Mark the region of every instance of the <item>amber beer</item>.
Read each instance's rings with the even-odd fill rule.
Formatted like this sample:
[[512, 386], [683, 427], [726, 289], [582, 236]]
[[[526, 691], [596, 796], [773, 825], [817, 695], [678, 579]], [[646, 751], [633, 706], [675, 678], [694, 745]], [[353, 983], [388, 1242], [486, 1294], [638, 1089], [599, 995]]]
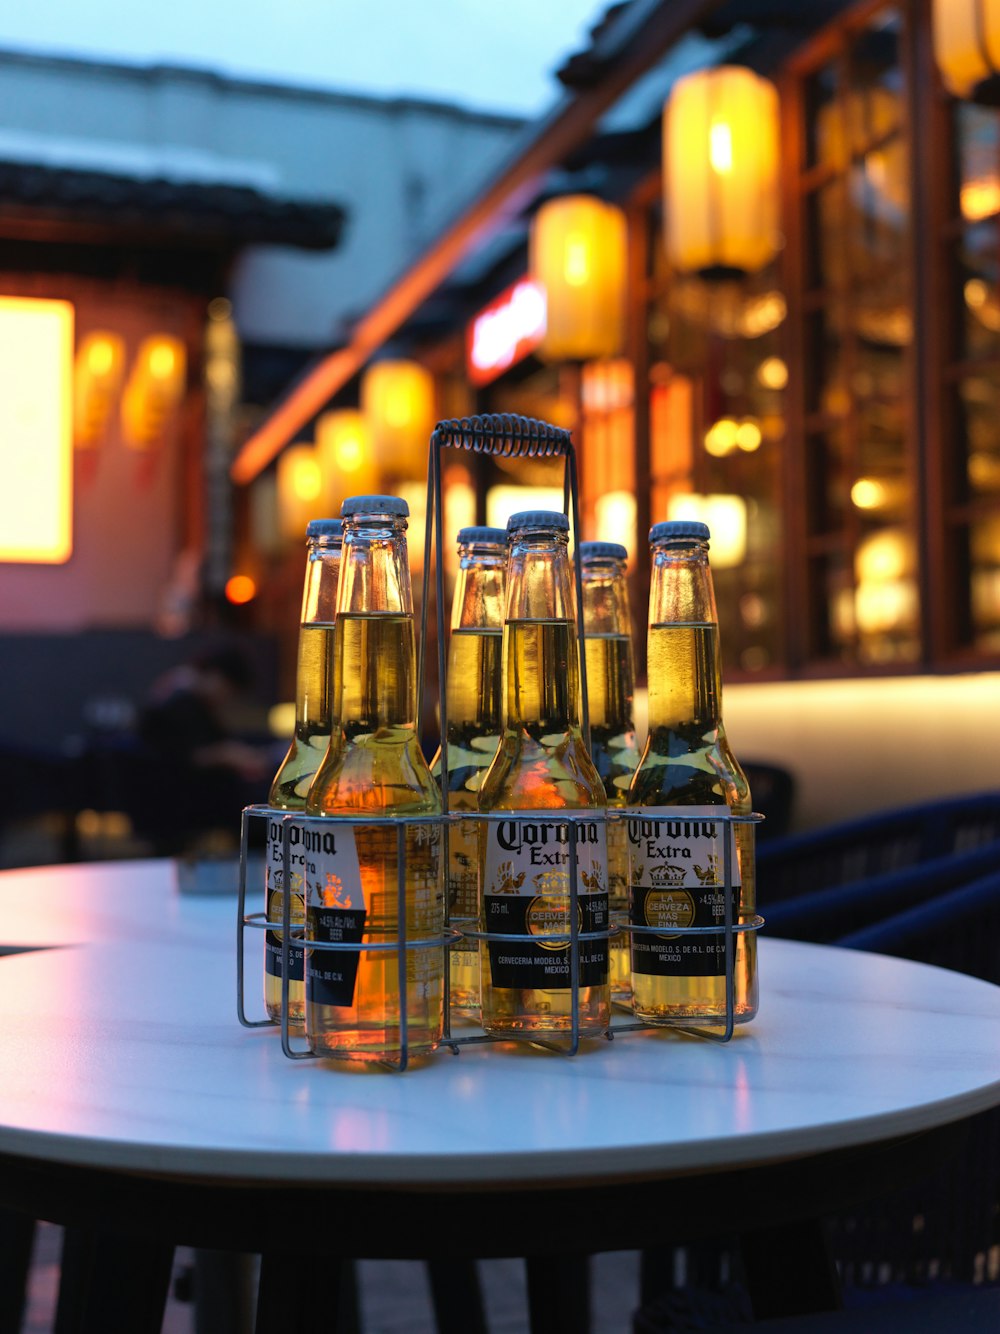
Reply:
[[[627, 549], [619, 543], [592, 540], [580, 544], [591, 755], [603, 783], [609, 812], [607, 838], [610, 918], [612, 925], [625, 926], [628, 921], [628, 848], [625, 818], [614, 818], [614, 812], [624, 812], [629, 786], [638, 761], [633, 713], [634, 677], [632, 639], [626, 579]], [[610, 952], [611, 997], [626, 1004], [631, 994], [629, 937], [623, 929], [612, 937]]]
[[[512, 516], [508, 525], [509, 553], [503, 648], [503, 690], [500, 746], [480, 789], [480, 812], [500, 816], [507, 811], [531, 818], [482, 820], [480, 829], [481, 925], [490, 938], [482, 943], [482, 1025], [489, 1034], [564, 1040], [573, 1025], [569, 944], [532, 938], [570, 933], [571, 840], [577, 863], [577, 927], [585, 934], [607, 931], [608, 915], [604, 788], [582, 737], [577, 643], [567, 545], [568, 519], [564, 514], [536, 510]], [[610, 1019], [607, 938], [579, 942], [579, 1034], [605, 1033]]]
[[[720, 819], [719, 815], [751, 813], [749, 785], [729, 745], [722, 719], [718, 622], [708, 556], [710, 531], [705, 524], [683, 521], [656, 524], [650, 531], [652, 562], [648, 641], [649, 735], [628, 795], [630, 870], [630, 920], [635, 927], [664, 927], [663, 933], [634, 933], [631, 946], [634, 1007], [638, 1018], [658, 1024], [723, 1021], [727, 1013], [724, 934], [677, 935], [669, 927], [724, 927], [727, 894], [735, 922], [749, 918], [755, 910], [753, 825]], [[756, 942], [752, 931], [735, 935], [734, 1021], [750, 1021], [757, 1012]], [[731, 884], [724, 880], [725, 844], [730, 841]]]
[[[315, 519], [306, 528], [307, 555], [298, 643], [295, 725], [289, 748], [272, 782], [268, 799], [270, 807], [285, 812], [303, 811], [310, 786], [328, 748], [331, 734], [332, 688], [336, 603], [342, 544], [342, 523], [340, 519]], [[282, 920], [285, 887], [281, 820], [269, 819], [265, 870], [267, 915], [269, 922]], [[276, 1021], [281, 1019], [282, 941], [281, 932], [268, 930], [265, 937], [264, 991], [267, 1014]], [[303, 949], [294, 945], [289, 951], [288, 1018], [298, 1027], [304, 1018]], [[291, 922], [299, 928], [304, 921], [303, 868], [299, 848], [290, 862]]]
[[[459, 571], [454, 591], [447, 668], [448, 812], [477, 811], [480, 786], [499, 745], [501, 714], [501, 659], [507, 543], [506, 529], [467, 526], [458, 532]], [[447, 885], [451, 926], [475, 929], [478, 923], [478, 822], [471, 820], [452, 821], [449, 827]], [[479, 944], [472, 938], [465, 938], [452, 947], [450, 954], [450, 1001], [453, 1013], [471, 1018], [479, 1018], [480, 992]], [[431, 766], [434, 777], [441, 779], [440, 748]]]
[[[442, 797], [419, 746], [416, 724], [415, 636], [405, 532], [408, 507], [400, 497], [360, 496], [344, 501], [344, 556], [337, 610], [336, 712], [339, 728], [309, 792], [306, 811], [314, 816], [355, 816], [354, 823], [330, 822], [332, 841], [307, 858], [306, 962], [306, 1033], [314, 1053], [357, 1061], [397, 1063], [403, 1054], [398, 950], [310, 951], [308, 942], [389, 943], [398, 940], [404, 924], [407, 942], [441, 939], [443, 928], [443, 893], [437, 821], [405, 826], [405, 897], [403, 922], [398, 913], [397, 825], [365, 824], [356, 818], [365, 815], [420, 817], [440, 815]], [[443, 959], [441, 947], [406, 950], [406, 1048], [411, 1055], [435, 1048], [442, 1033]]]

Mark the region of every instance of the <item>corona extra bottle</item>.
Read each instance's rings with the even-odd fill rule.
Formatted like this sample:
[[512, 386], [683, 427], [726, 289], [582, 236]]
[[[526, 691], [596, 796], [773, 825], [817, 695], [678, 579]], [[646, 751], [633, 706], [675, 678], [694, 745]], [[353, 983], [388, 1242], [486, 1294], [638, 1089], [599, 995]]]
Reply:
[[[295, 726], [289, 749], [272, 782], [268, 800], [270, 807], [282, 811], [303, 811], [308, 789], [327, 751], [331, 734], [331, 698], [337, 588], [341, 560], [342, 522], [338, 519], [311, 520], [306, 529], [307, 557], [298, 643]], [[265, 871], [268, 921], [280, 921], [283, 911], [283, 857], [281, 821], [269, 820]], [[268, 930], [265, 941], [264, 1001], [270, 1019], [281, 1019], [281, 933]], [[303, 956], [301, 947], [290, 948], [289, 1019], [299, 1027], [304, 1015]], [[301, 864], [293, 860], [291, 872], [291, 921], [300, 928], [305, 918]]]
[[[353, 817], [352, 823], [314, 821], [303, 833], [307, 880], [305, 976], [307, 1038], [314, 1053], [354, 1060], [398, 1064], [404, 1050], [398, 949], [310, 951], [309, 941], [388, 944], [399, 939], [403, 925], [398, 914], [398, 824], [364, 824], [363, 816], [423, 817], [440, 815], [442, 797], [420, 748], [417, 734], [414, 623], [405, 531], [408, 508], [404, 499], [388, 496], [358, 496], [343, 502], [344, 546], [337, 609], [335, 703], [338, 731], [308, 793], [308, 814]], [[405, 935], [410, 943], [442, 938], [444, 909], [438, 822], [405, 824]], [[441, 945], [405, 950], [405, 1050], [412, 1055], [435, 1048], [442, 1034], [443, 956]]]
[[[648, 641], [649, 735], [629, 792], [630, 916], [633, 926], [666, 928], [664, 934], [634, 933], [631, 941], [633, 997], [636, 1016], [649, 1023], [723, 1022], [727, 1011], [724, 935], [718, 934], [671, 935], [668, 927], [723, 927], [726, 893], [731, 896], [734, 923], [753, 914], [755, 907], [753, 825], [717, 820], [718, 813], [750, 814], [751, 806], [748, 783], [728, 743], [722, 721], [719, 631], [709, 560], [709, 528], [700, 522], [657, 523], [650, 531], [652, 562]], [[734, 936], [734, 1021], [751, 1021], [757, 1010], [756, 941], [752, 931]], [[724, 884], [725, 840], [731, 840], [732, 884]]]
[[[506, 530], [486, 527], [467, 527], [458, 532], [459, 571], [453, 597], [447, 676], [448, 811], [477, 811], [480, 785], [496, 752], [500, 736], [501, 659], [507, 544]], [[461, 819], [450, 824], [447, 883], [451, 925], [475, 928], [478, 918], [478, 821]], [[479, 1017], [479, 945], [475, 940], [461, 939], [449, 952], [451, 1010], [467, 1017]], [[440, 777], [440, 749], [431, 766], [435, 777]]]
[[[502, 726], [500, 746], [480, 789], [480, 812], [514, 816], [480, 821], [481, 919], [483, 932], [499, 938], [482, 941], [482, 1024], [488, 1034], [562, 1042], [572, 1030], [571, 946], [537, 937], [565, 936], [571, 931], [570, 839], [577, 850], [577, 928], [586, 935], [608, 930], [607, 867], [604, 819], [605, 793], [581, 731], [578, 646], [567, 545], [569, 520], [564, 514], [535, 510], [514, 515], [508, 523], [509, 550], [503, 643]], [[581, 1036], [605, 1033], [610, 1019], [607, 936], [579, 942], [578, 1030]]]
[[[634, 676], [632, 641], [626, 575], [627, 548], [614, 542], [593, 541], [580, 544], [591, 755], [603, 783], [609, 811], [624, 811], [628, 789], [638, 761], [633, 714]], [[607, 832], [610, 919], [613, 926], [628, 924], [628, 847], [624, 815], [608, 819]], [[615, 1000], [626, 1002], [631, 994], [629, 937], [623, 930], [611, 938], [610, 961], [611, 994]]]

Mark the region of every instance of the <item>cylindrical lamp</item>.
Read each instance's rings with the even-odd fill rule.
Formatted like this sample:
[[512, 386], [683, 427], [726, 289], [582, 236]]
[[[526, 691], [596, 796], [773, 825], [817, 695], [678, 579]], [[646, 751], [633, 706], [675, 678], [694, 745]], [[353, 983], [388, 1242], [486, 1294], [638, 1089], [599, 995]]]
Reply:
[[419, 363], [405, 360], [388, 360], [373, 363], [364, 374], [361, 383], [361, 405], [370, 432], [377, 467], [381, 473], [392, 479], [417, 479], [426, 475], [429, 439], [434, 426], [434, 383], [432, 374]]
[[347, 496], [379, 492], [379, 476], [369, 424], [363, 413], [354, 409], [338, 409], [323, 414], [316, 423], [316, 445], [327, 505], [331, 513], [339, 513], [340, 504]]
[[945, 86], [956, 97], [992, 105], [1000, 104], [1000, 0], [934, 0], [932, 18], [935, 57]]
[[538, 354], [548, 361], [592, 359], [619, 355], [624, 340], [627, 263], [627, 228], [622, 210], [591, 196], [573, 195], [548, 201], [533, 217], [529, 247], [531, 276], [545, 288], [547, 307], [547, 326]]
[[282, 537], [289, 540], [303, 537], [308, 522], [318, 514], [322, 492], [322, 479], [320, 465], [315, 448], [306, 442], [288, 446], [277, 459], [277, 483], [279, 527]]
[[156, 334], [145, 338], [139, 346], [122, 402], [122, 417], [126, 441], [131, 447], [141, 450], [149, 448], [158, 442], [162, 435], [166, 421], [184, 394], [186, 375], [186, 350], [183, 342], [173, 335]]
[[103, 330], [90, 332], [81, 342], [76, 357], [74, 377], [74, 435], [76, 448], [87, 449], [95, 447], [104, 433], [109, 415], [119, 392], [124, 366], [124, 339], [115, 332]]
[[778, 98], [772, 83], [741, 66], [722, 66], [697, 71], [678, 80], [665, 106], [663, 120], [663, 163], [664, 209], [668, 254], [676, 271], [700, 273], [704, 277], [736, 277], [762, 269], [774, 256], [778, 247], [778, 167], [779, 163]]

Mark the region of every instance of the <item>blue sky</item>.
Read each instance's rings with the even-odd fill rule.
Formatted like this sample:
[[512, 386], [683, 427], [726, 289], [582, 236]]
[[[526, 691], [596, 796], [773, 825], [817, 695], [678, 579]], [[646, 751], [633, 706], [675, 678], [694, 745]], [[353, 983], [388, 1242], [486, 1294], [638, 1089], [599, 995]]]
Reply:
[[261, 76], [278, 81], [385, 94], [412, 94], [437, 97], [474, 107], [535, 115], [548, 108], [560, 91], [552, 71], [579, 46], [611, 0], [163, 0], [149, 4], [124, 0], [33, 0], [0, 6], [0, 47], [145, 62], [161, 60], [213, 68], [222, 73]]

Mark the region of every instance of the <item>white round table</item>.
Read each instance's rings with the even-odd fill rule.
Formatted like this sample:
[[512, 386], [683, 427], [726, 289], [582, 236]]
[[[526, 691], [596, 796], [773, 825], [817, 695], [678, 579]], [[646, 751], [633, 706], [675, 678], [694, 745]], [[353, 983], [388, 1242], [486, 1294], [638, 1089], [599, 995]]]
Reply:
[[[572, 1059], [523, 1047], [470, 1046], [437, 1054], [402, 1074], [284, 1058], [274, 1029], [241, 1029], [235, 1013], [235, 896], [196, 898], [179, 893], [174, 863], [147, 861], [10, 871], [0, 874], [0, 946], [26, 950], [0, 959], [0, 1150], [12, 1189], [32, 1191], [35, 1214], [111, 1219], [127, 1208], [180, 1243], [268, 1251], [287, 1242], [289, 1209], [318, 1246], [332, 1233], [355, 1255], [517, 1254], [573, 1247], [599, 1250], [700, 1235], [802, 1224], [935, 1152], [932, 1133], [1000, 1103], [1000, 989], [959, 974], [881, 956], [760, 938], [761, 1014], [726, 1045], [668, 1033], [631, 1033], [588, 1044]], [[247, 976], [255, 1000], [263, 948], [262, 933], [247, 931]]]

